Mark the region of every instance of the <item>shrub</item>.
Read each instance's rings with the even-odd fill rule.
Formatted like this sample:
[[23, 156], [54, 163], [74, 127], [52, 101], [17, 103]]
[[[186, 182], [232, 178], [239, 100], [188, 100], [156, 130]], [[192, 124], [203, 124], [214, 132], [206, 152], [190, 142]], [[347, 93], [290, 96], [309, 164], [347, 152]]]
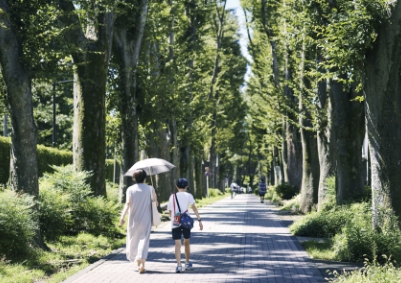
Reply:
[[215, 197], [220, 195], [224, 195], [223, 194], [219, 189], [213, 188], [209, 188], [209, 197]]
[[373, 231], [370, 229], [366, 229], [363, 225], [353, 224], [349, 224], [343, 228], [340, 234], [335, 235], [333, 242], [334, 258], [340, 261], [363, 262], [366, 257], [372, 258], [373, 254], [374, 239], [373, 235]]
[[113, 233], [115, 229], [115, 223], [120, 207], [118, 203], [114, 200], [110, 201], [101, 197], [93, 197], [89, 185], [85, 182], [90, 175], [88, 172], [75, 172], [71, 164], [64, 167], [52, 166], [55, 171], [53, 174], [46, 174], [40, 180], [40, 223], [41, 231], [46, 239], [55, 239], [64, 234], [77, 234], [78, 232], [85, 231], [96, 235]]
[[254, 189], [253, 192], [255, 195], [259, 196], [259, 188], [258, 187]]
[[296, 187], [291, 185], [288, 183], [283, 183], [275, 187], [275, 190], [277, 194], [280, 198], [284, 200], [288, 200], [294, 197], [299, 191]]
[[106, 181], [106, 185], [107, 199], [117, 204], [120, 204], [119, 197], [119, 185], [115, 183]]
[[0, 248], [1, 254], [4, 254], [8, 258], [21, 258], [29, 254], [31, 249], [30, 247], [33, 242], [37, 225], [36, 217], [33, 212], [32, 208], [35, 204], [33, 197], [26, 194], [18, 194], [9, 190], [2, 190], [0, 194]]
[[365, 261], [365, 265], [364, 269], [350, 272], [345, 272], [341, 274], [334, 272], [335, 278], [331, 279], [330, 282], [343, 283], [362, 283], [360, 282], [369, 283], [396, 283], [400, 282], [401, 274], [401, 269], [397, 269], [393, 264], [387, 257], [383, 257], [385, 264], [383, 265], [379, 263], [376, 260], [372, 263]]
[[298, 194], [290, 200], [285, 203], [283, 208], [281, 209], [284, 210], [290, 210], [296, 213], [300, 212], [299, 211], [300, 205], [301, 194]]
[[363, 203], [357, 204], [337, 206], [330, 210], [326, 210], [318, 212], [314, 212], [307, 215], [302, 219], [291, 225], [290, 229], [293, 234], [299, 236], [322, 237], [328, 237], [330, 238], [337, 234], [341, 233], [341, 229], [357, 215], [363, 218], [369, 219], [369, 215], [370, 207], [368, 203]]
[[51, 188], [47, 187], [41, 187], [39, 196], [40, 204], [40, 228], [41, 234], [45, 240], [56, 240], [67, 231], [67, 227], [72, 226], [71, 206], [69, 202], [70, 198], [70, 195], [66, 193], [61, 193]]

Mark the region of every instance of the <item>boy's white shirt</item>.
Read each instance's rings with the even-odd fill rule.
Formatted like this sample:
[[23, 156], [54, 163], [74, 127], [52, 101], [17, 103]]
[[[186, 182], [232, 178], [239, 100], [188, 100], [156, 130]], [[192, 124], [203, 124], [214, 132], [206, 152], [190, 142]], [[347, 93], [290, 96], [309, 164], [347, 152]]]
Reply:
[[[177, 192], [177, 198], [180, 205], [181, 213], [184, 213], [186, 210], [189, 215], [189, 207], [193, 205], [195, 202], [194, 198], [193, 198], [192, 194], [185, 192]], [[174, 202], [175, 204], [175, 212], [179, 212], [178, 206], [176, 202], [174, 194], [172, 194], [169, 199], [167, 209], [171, 211], [171, 225], [172, 229], [178, 227], [173, 225], [174, 215]]]

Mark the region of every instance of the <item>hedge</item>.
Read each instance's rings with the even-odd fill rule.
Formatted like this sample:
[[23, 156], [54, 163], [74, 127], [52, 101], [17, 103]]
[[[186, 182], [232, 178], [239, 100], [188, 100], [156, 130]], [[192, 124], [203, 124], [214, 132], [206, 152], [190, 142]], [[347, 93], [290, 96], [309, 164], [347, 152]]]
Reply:
[[[38, 163], [38, 169], [39, 177], [43, 176], [44, 172], [51, 172], [54, 170], [48, 165], [54, 165], [59, 166], [71, 164], [73, 163], [73, 155], [71, 152], [59, 150], [58, 149], [46, 147], [42, 145], [37, 145]], [[0, 184], [5, 184], [8, 182], [10, 169], [10, 160], [11, 140], [10, 138], [2, 137], [0, 135], [0, 161], [1, 159], [0, 168]], [[114, 160], [106, 160], [106, 180], [113, 181]]]

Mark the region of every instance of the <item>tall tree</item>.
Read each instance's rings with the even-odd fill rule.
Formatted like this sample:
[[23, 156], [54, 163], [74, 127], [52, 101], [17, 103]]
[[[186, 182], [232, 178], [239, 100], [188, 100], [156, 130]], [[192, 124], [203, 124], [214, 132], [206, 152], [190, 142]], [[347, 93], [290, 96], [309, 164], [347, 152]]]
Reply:
[[[112, 11], [114, 7], [114, 0], [110, 3], [99, 1], [78, 1], [78, 3], [68, 0], [59, 0], [58, 4], [62, 12], [59, 19], [63, 29], [63, 35], [66, 42], [71, 48], [71, 54], [74, 66], [74, 118], [73, 147], [74, 165], [77, 171], [91, 171], [90, 185], [95, 195], [106, 196], [105, 173], [106, 146], [105, 127], [106, 116], [105, 109], [106, 82], [110, 56], [114, 23], [114, 15]], [[86, 17], [79, 17], [79, 8], [86, 13]]]
[[401, 208], [399, 204], [401, 200], [401, 153], [399, 149], [401, 145], [401, 95], [400, 82], [401, 60], [401, 2], [397, 0], [388, 11], [391, 15], [388, 21], [384, 21], [377, 29], [377, 39], [372, 49], [367, 52], [364, 67], [365, 74], [364, 81], [365, 99], [366, 97], [365, 112], [368, 131], [372, 173], [372, 194], [373, 216], [373, 225], [378, 228], [384, 224], [386, 212], [401, 217]]
[[215, 27], [216, 45], [216, 51], [210, 85], [209, 100], [214, 104], [213, 111], [211, 115], [211, 137], [209, 153], [209, 167], [211, 172], [210, 183], [210, 187], [216, 188], [218, 179], [218, 174], [216, 165], [218, 156], [216, 152], [216, 142], [215, 137], [218, 124], [217, 117], [217, 103], [219, 99], [219, 91], [216, 87], [218, 76], [221, 70], [219, 65], [220, 61], [222, 45], [222, 40], [226, 17], [226, 9], [225, 9], [227, 1], [223, 0], [220, 4], [219, 1], [216, 1], [215, 18], [214, 23]]
[[124, 203], [127, 189], [133, 182], [132, 178], [124, 178], [123, 175], [139, 158], [138, 126], [137, 103], [136, 99], [137, 93], [137, 72], [138, 64], [148, 11], [148, 0], [142, 0], [138, 1], [129, 1], [121, 2], [118, 10], [119, 12], [115, 24], [114, 32], [113, 53], [118, 72], [118, 81], [117, 86], [119, 97], [117, 106], [121, 119], [121, 149], [122, 147], [121, 162], [120, 191], [120, 201]]
[[[10, 164], [10, 182], [12, 189], [32, 195], [37, 199], [39, 194], [37, 152], [36, 153], [37, 131], [33, 116], [32, 91], [31, 87], [32, 81], [32, 66], [28, 56], [24, 56], [24, 52], [32, 55], [29, 45], [30, 40], [34, 41], [32, 31], [29, 26], [35, 24], [31, 21], [40, 7], [38, 2], [30, 3], [25, 7], [13, 1], [1, 0], [0, 5], [0, 58], [1, 70], [5, 85], [8, 105], [11, 117], [12, 129], [13, 128]], [[36, 242], [40, 247], [44, 248], [45, 246], [42, 240], [39, 229], [37, 229], [35, 238]], [[37, 204], [34, 209], [38, 211]]]

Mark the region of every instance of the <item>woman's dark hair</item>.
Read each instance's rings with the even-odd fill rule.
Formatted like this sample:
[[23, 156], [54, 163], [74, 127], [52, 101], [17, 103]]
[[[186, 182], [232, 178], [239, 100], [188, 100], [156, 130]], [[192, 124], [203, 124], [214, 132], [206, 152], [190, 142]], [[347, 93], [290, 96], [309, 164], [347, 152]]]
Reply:
[[136, 169], [138, 170], [134, 171], [133, 175], [133, 179], [138, 183], [143, 183], [145, 179], [147, 176], [146, 172], [142, 169]]

